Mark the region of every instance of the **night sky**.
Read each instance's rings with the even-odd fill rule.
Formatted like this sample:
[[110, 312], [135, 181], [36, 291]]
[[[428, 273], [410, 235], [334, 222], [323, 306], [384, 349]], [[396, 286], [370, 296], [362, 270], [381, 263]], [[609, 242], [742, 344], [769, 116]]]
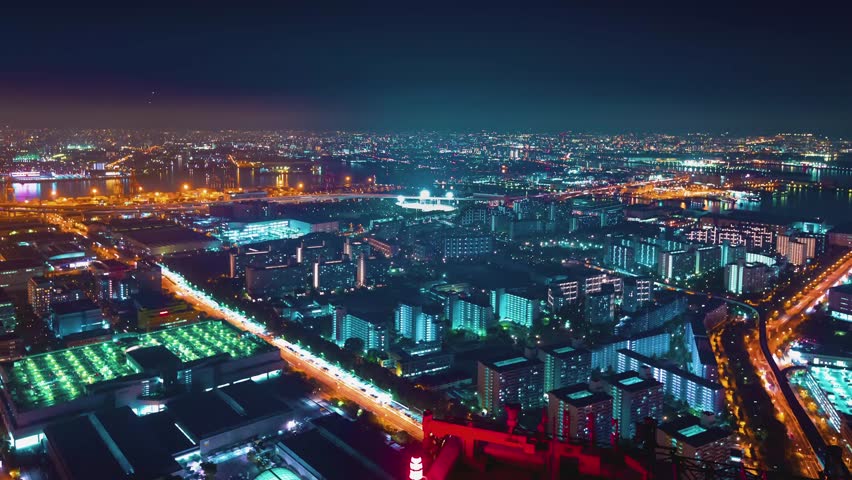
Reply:
[[0, 121], [15, 126], [368, 129], [397, 131], [423, 129], [460, 130], [628, 131], [773, 133], [780, 131], [807, 131], [835, 135], [852, 135], [852, 35], [848, 12], [820, 9], [808, 2], [789, 10], [784, 7], [746, 8], [712, 2], [713, 9], [680, 5], [632, 7], [610, 3], [608, 7], [534, 6], [534, 2], [517, 2], [521, 7], [463, 7], [417, 1], [418, 9], [409, 9], [403, 1], [385, 6], [311, 6], [311, 2], [279, 2], [278, 8], [226, 9], [209, 2], [185, 3], [183, 8], [25, 10], [5, 8], [0, 18]]

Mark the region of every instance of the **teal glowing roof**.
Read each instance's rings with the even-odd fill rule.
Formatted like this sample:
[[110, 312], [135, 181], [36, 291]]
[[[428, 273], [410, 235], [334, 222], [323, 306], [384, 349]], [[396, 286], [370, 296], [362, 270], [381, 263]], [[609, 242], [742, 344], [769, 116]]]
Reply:
[[569, 346], [564, 346], [566, 347], [561, 347], [553, 350], [553, 352], [557, 354], [561, 354], [569, 352], [576, 350], [575, 349]]
[[262, 472], [253, 479], [256, 480], [298, 480], [302, 477], [300, 477], [290, 470], [282, 467], [277, 467]]
[[517, 357], [515, 358], [509, 359], [496, 362], [494, 364], [495, 367], [503, 367], [516, 364], [522, 363], [527, 361], [527, 359], [523, 357]]
[[678, 430], [678, 433], [686, 437], [692, 437], [707, 431], [706, 429], [699, 425], [694, 425]]
[[3, 388], [7, 389], [13, 401], [23, 410], [43, 408], [70, 401], [85, 395], [89, 385], [130, 376], [139, 373], [127, 359], [126, 352], [131, 348], [163, 345], [185, 363], [226, 353], [235, 358], [243, 358], [273, 348], [256, 336], [242, 332], [229, 324], [219, 321], [207, 321], [139, 335], [126, 341], [118, 342], [110, 341], [29, 356], [13, 363], [7, 370]]
[[643, 379], [637, 376], [633, 376], [635, 377], [624, 378], [626, 379], [619, 380], [619, 383], [626, 386], [632, 385], [643, 382]]
[[587, 390], [582, 390], [575, 392], [568, 395], [567, 396], [569, 399], [576, 400], [592, 396], [591, 392]]

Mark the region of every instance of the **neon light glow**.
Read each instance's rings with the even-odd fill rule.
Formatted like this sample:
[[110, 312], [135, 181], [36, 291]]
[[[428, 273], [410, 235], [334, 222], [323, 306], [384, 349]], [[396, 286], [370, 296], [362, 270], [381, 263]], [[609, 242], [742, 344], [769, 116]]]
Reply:
[[[108, 341], [26, 357], [12, 364], [8, 380], [5, 385], [12, 399], [20, 408], [27, 409], [43, 408], [70, 401], [85, 395], [88, 390], [88, 385], [120, 378], [138, 373], [132, 363], [127, 361], [126, 352], [133, 349], [115, 342]], [[182, 326], [140, 335], [133, 340], [137, 348], [161, 345], [168, 349], [184, 362], [188, 362], [226, 353], [235, 358], [244, 358], [271, 347], [255, 336], [249, 335], [222, 321], [211, 321]]]
[[500, 361], [494, 363], [494, 366], [498, 367], [502, 367], [517, 364], [522, 363], [527, 361], [527, 359], [523, 357], [518, 357], [514, 358]]
[[639, 377], [630, 377], [619, 381], [620, 384], [627, 386], [643, 382], [641, 381], [643, 380]]
[[592, 393], [586, 390], [580, 390], [582, 391], [575, 392], [568, 395], [568, 399], [569, 398], [573, 400], [576, 400], [592, 396]]
[[421, 457], [412, 457], [410, 461], [409, 470], [410, 468], [409, 477], [410, 480], [421, 480], [424, 478], [423, 471], [423, 466]]
[[14, 440], [13, 444], [16, 450], [23, 450], [39, 445], [45, 436], [42, 433], [33, 435]]
[[298, 228], [288, 219], [266, 221], [242, 223], [243, 222], [228, 222], [217, 229], [214, 235], [221, 240], [230, 244], [240, 245], [290, 238], [297, 238], [310, 232]]
[[446, 204], [436, 203], [406, 202], [398, 202], [397, 205], [403, 208], [409, 209], [413, 209], [422, 211], [427, 212], [432, 212], [437, 211], [450, 212], [456, 210], [456, 207]]
[[707, 430], [699, 425], [693, 425], [680, 430], [679, 429], [678, 433], [687, 437], [692, 437], [696, 435], [701, 434]]

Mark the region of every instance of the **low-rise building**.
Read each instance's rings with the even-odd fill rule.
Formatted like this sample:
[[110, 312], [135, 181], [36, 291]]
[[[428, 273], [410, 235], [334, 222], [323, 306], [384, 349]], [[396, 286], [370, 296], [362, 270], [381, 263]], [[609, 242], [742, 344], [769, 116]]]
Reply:
[[833, 317], [846, 322], [852, 322], [852, 284], [846, 284], [829, 289], [828, 294], [828, 307]]
[[94, 412], [105, 405], [130, 407], [138, 413], [160, 411], [169, 399], [189, 391], [202, 391], [248, 379], [263, 379], [279, 374], [284, 365], [278, 350], [261, 339], [220, 321], [209, 321], [133, 336], [125, 336], [121, 341], [111, 341], [28, 356], [9, 365], [0, 365], [0, 374], [4, 387], [0, 392], [0, 415], [16, 449], [21, 450], [43, 443], [45, 426], [56, 421]]
[[197, 321], [201, 318], [201, 314], [184, 301], [177, 298], [164, 295], [153, 295], [149, 296], [140, 296], [133, 300], [136, 311], [137, 328], [143, 331], [149, 331], [165, 327], [176, 326]]
[[107, 327], [104, 316], [100, 308], [89, 299], [82, 299], [69, 302], [58, 303], [51, 306], [51, 313], [49, 322], [52, 330], [56, 336], [62, 338], [72, 334], [97, 330], [101, 330]]
[[26, 290], [29, 281], [32, 277], [44, 275], [45, 269], [45, 261], [38, 259], [17, 259], [13, 260], [0, 261], [0, 288], [4, 289], [10, 292]]
[[713, 425], [711, 420], [703, 420], [692, 415], [685, 414], [678, 418], [659, 424], [657, 430], [657, 445], [674, 448], [677, 455], [702, 461], [717, 463], [729, 463], [731, 456], [731, 449], [735, 447], [736, 443], [733, 433], [729, 430]]
[[165, 410], [140, 416], [127, 406], [99, 410], [89, 415], [80, 416], [52, 424], [45, 429], [48, 454], [61, 478], [71, 480], [86, 478], [157, 480], [173, 475], [183, 475], [187, 473], [176, 459], [204, 458], [209, 455], [246, 442], [276, 435], [287, 428], [287, 424], [293, 420], [292, 410], [266, 384], [246, 381], [205, 391], [192, 392], [170, 400]]
[[433, 352], [420, 355], [413, 355], [401, 350], [392, 350], [389, 355], [395, 366], [395, 371], [398, 376], [402, 377], [411, 378], [418, 377], [422, 375], [431, 375], [448, 370], [453, 366], [454, 360], [454, 355], [449, 352]]
[[11, 362], [23, 358], [25, 351], [25, 347], [24, 340], [18, 335], [14, 333], [6, 333], [0, 335], [0, 362]]

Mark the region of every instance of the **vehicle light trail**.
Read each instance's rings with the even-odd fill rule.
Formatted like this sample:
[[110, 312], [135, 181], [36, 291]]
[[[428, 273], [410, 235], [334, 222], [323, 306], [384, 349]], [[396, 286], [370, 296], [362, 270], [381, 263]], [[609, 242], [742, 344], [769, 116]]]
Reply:
[[305, 370], [309, 375], [332, 387], [343, 387], [341, 394], [376, 414], [383, 420], [403, 430], [417, 439], [422, 438], [421, 416], [393, 399], [391, 394], [380, 389], [368, 382], [328, 361], [297, 344], [269, 335], [264, 326], [248, 316], [243, 312], [224, 305], [189, 282], [181, 275], [160, 264], [163, 275], [183, 298], [211, 316], [222, 318], [240, 329], [254, 334], [280, 349], [283, 358], [292, 364]]

